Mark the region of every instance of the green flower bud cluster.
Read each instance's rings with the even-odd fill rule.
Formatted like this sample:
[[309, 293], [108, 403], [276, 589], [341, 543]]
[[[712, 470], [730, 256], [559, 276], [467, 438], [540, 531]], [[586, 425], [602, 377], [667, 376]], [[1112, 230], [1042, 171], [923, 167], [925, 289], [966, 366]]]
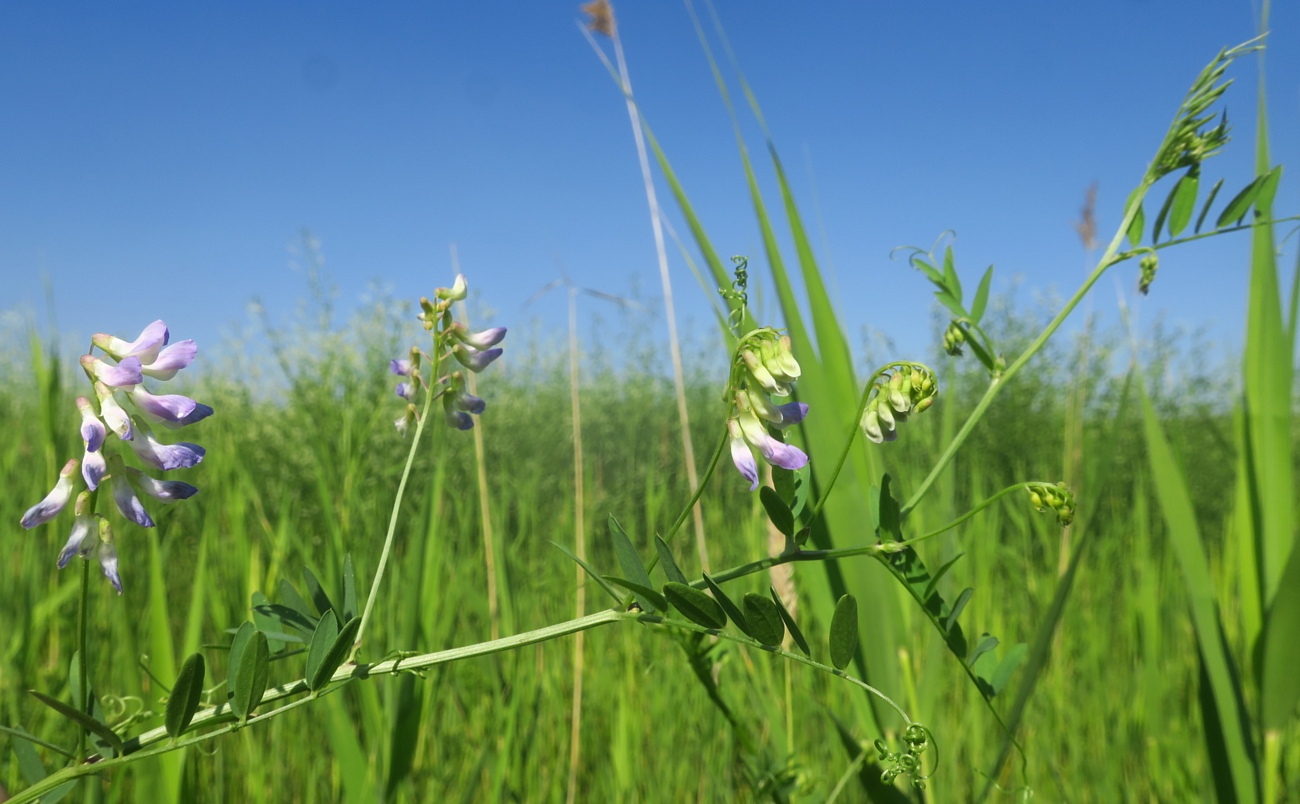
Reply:
[[1154, 280], [1158, 265], [1158, 259], [1157, 255], [1153, 253], [1142, 257], [1140, 261], [1140, 272], [1139, 290], [1143, 295], [1147, 295], [1150, 286]]
[[1072, 524], [1076, 507], [1075, 497], [1068, 487], [1061, 481], [1055, 484], [1041, 483], [1031, 483], [1026, 486], [1032, 504], [1038, 512], [1045, 513], [1050, 509], [1056, 513], [1059, 522], [1063, 527]]
[[876, 393], [866, 405], [860, 424], [867, 438], [876, 443], [895, 440], [897, 436], [897, 425], [906, 421], [910, 414], [923, 412], [934, 403], [938, 393], [937, 380], [931, 369], [919, 364], [908, 364], [891, 368], [890, 374], [875, 383]]
[[904, 740], [907, 744], [906, 752], [894, 752], [881, 740], [876, 740], [874, 746], [878, 754], [880, 763], [886, 767], [881, 776], [884, 784], [892, 784], [899, 775], [907, 775], [911, 777], [911, 784], [917, 790], [925, 790], [928, 776], [920, 773], [922, 765], [921, 756], [928, 747], [929, 729], [918, 723], [912, 723], [907, 728], [904, 735]]
[[962, 352], [961, 345], [966, 341], [967, 337], [965, 330], [960, 326], [958, 322], [952, 321], [945, 331], [943, 337], [943, 347], [946, 353], [951, 356], [962, 356]]

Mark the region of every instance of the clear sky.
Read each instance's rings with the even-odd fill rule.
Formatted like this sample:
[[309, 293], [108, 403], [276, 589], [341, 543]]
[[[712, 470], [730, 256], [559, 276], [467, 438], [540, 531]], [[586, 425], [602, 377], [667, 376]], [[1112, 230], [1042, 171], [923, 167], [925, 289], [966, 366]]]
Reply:
[[[449, 245], [456, 242], [463, 269], [498, 323], [517, 326], [536, 316], [562, 328], [564, 302], [558, 295], [525, 309], [524, 300], [563, 269], [580, 285], [656, 301], [661, 287], [639, 171], [623, 99], [576, 26], [575, 2], [472, 3], [3, 3], [0, 20], [0, 311], [26, 311], [45, 322], [42, 271], [51, 279], [59, 328], [83, 337], [99, 329], [131, 337], [157, 316], [204, 347], [245, 319], [248, 300], [259, 296], [275, 317], [286, 316], [307, 288], [293, 252], [305, 226], [318, 238], [344, 314], [376, 281], [398, 296], [414, 298], [451, 279]], [[720, 1], [717, 8], [781, 149], [824, 266], [832, 270], [854, 345], [869, 325], [915, 354], [929, 346], [932, 302], [924, 278], [888, 256], [894, 245], [931, 243], [943, 229], [955, 229], [958, 264], [970, 288], [988, 263], [997, 264], [996, 291], [1068, 293], [1084, 274], [1085, 257], [1072, 226], [1089, 183], [1098, 182], [1101, 235], [1106, 239], [1192, 78], [1217, 51], [1256, 34], [1258, 14], [1250, 2], [1099, 0], [1095, 2], [917, 3]], [[731, 129], [684, 5], [643, 0], [615, 5], [638, 99], [724, 255], [749, 254], [754, 275], [766, 273]], [[1165, 255], [1151, 296], [1139, 302], [1141, 319], [1207, 326], [1225, 345], [1241, 342], [1248, 242], [1235, 235]], [[1267, 62], [1274, 161], [1287, 163], [1278, 211], [1300, 212], [1300, 3], [1275, 3]], [[1251, 175], [1257, 66], [1252, 58], [1234, 66], [1228, 104], [1236, 135], [1228, 154], [1207, 164], [1204, 186], [1223, 175], [1233, 191]], [[703, 294], [670, 246], [680, 316], [702, 334], [710, 325]], [[1099, 286], [1093, 309], [1114, 311], [1118, 292], [1135, 297], [1136, 267], [1123, 267]]]

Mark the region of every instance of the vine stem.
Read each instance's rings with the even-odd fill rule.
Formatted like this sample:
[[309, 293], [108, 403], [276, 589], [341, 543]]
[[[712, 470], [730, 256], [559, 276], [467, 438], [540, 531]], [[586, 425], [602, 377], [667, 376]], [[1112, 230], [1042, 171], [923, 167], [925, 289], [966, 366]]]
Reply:
[[[90, 560], [86, 559], [82, 561], [80, 585], [80, 595], [78, 621], [78, 678], [79, 686], [77, 696], [78, 700], [74, 701], [74, 706], [82, 713], [93, 716], [89, 702], [87, 657], [88, 635], [88, 604], [90, 569]], [[75, 755], [78, 762], [85, 758], [85, 747], [86, 733], [84, 729], [77, 728], [77, 745]]]
[[900, 518], [905, 518], [920, 502], [953, 458], [1002, 389], [1046, 343], [1087, 294], [1108, 268], [1121, 261], [1116, 255], [1153, 181], [1149, 169], [1121, 223], [1103, 255], [1092, 272], [1040, 334], [998, 377], [994, 377], [985, 392], [926, 477], [900, 510]]
[[[349, 655], [349, 662], [354, 662], [363, 642], [363, 638], [370, 620], [390, 554], [402, 502], [413, 464], [435, 395], [430, 387], [425, 386], [425, 400], [423, 409], [416, 424], [416, 428], [399, 483], [378, 565], [375, 573], [354, 644]], [[432, 361], [431, 377], [438, 378], [441, 360], [441, 350], [436, 343]]]

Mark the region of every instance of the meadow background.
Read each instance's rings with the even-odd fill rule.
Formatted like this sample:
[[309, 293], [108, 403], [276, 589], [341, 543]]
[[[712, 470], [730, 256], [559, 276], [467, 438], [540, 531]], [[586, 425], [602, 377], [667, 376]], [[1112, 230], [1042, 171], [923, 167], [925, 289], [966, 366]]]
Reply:
[[[157, 532], [126, 529], [118, 539], [126, 593], [118, 599], [97, 580], [93, 588], [92, 674], [100, 691], [156, 705], [160, 690], [144, 669], [168, 679], [179, 659], [248, 617], [250, 595], [300, 581], [304, 565], [337, 591], [344, 554], [352, 554], [360, 580], [372, 573], [407, 443], [392, 428], [397, 407], [385, 361], [414, 336], [408, 303], [381, 300], [344, 326], [322, 331], [307, 301], [301, 321], [272, 333], [283, 375], [252, 376], [238, 353], [209, 349], [188, 388], [218, 411], [194, 433], [209, 455], [190, 475], [203, 492], [188, 503], [160, 511]], [[1151, 497], [1139, 416], [1125, 392], [1129, 345], [1120, 332], [1094, 331], [1049, 348], [986, 418], [919, 518], [917, 532], [1017, 479], [1067, 477], [1083, 502], [1073, 538], [1092, 530], [1091, 546], [1023, 726], [1031, 781], [1042, 800], [1187, 800], [1211, 788], [1196, 703], [1196, 651], [1180, 580]], [[448, 800], [563, 800], [567, 779], [573, 646], [562, 640], [508, 654], [463, 662], [427, 675], [357, 684], [313, 707], [221, 739], [210, 753], [189, 751], [173, 769], [146, 762], [115, 773], [105, 800], [125, 801], [167, 782], [202, 800], [416, 800], [436, 789]], [[571, 543], [574, 514], [568, 368], [563, 339], [514, 331], [500, 368], [480, 378], [490, 407], [481, 420], [503, 634], [538, 627], [570, 617], [574, 603], [573, 565], [547, 542]], [[633, 625], [588, 632], [579, 800], [729, 800], [754, 794], [735, 776], [735, 740], [672, 642]], [[473, 439], [438, 425], [416, 467], [373, 644], [434, 649], [488, 639], [491, 629]], [[665, 531], [686, 496], [670, 379], [635, 367], [658, 347], [648, 338], [611, 347], [596, 338], [582, 360], [585, 511], [596, 566], [615, 567], [602, 519], [614, 513], [647, 555], [649, 534]], [[7, 534], [0, 685], [0, 720], [66, 743], [72, 731], [23, 692], [30, 687], [62, 694], [75, 635], [76, 574], [53, 569], [63, 530], [56, 526]], [[926, 548], [931, 557], [967, 552], [947, 583], [977, 588], [963, 619], [1012, 643], [1030, 639], [1058, 583], [1062, 530], [1017, 493]], [[1236, 371], [1195, 334], [1154, 328], [1147, 336], [1141, 362], [1191, 484], [1205, 532], [1216, 533], [1227, 516], [1233, 452], [1228, 388]], [[827, 711], [852, 724], [851, 687], [805, 668], [742, 647], [722, 666], [722, 687], [757, 719], [772, 711], [789, 718], [801, 799], [823, 799], [850, 763]], [[30, 356], [7, 354], [0, 411], [11, 430], [0, 453], [0, 521], [14, 523], [76, 449], [70, 371], [32, 335]], [[921, 701], [914, 687], [889, 691], [933, 729], [945, 759], [932, 787], [936, 800], [960, 801], [979, 791], [998, 733], [928, 624], [916, 619], [895, 647], [906, 677], [936, 677]], [[971, 363], [933, 355], [945, 388], [936, 408], [910, 422], [899, 442], [876, 449], [904, 489], [918, 482], [983, 382]], [[736, 473], [724, 465], [704, 496], [705, 527], [715, 568], [750, 561], [768, 551], [767, 519]], [[718, 355], [704, 338], [686, 350], [696, 443], [717, 438]], [[1044, 315], [995, 301], [992, 326], [1008, 346], [1024, 342]], [[1233, 552], [1216, 540], [1206, 544], [1223, 586], [1232, 575]], [[8, 750], [2, 784], [20, 789], [18, 761]], [[758, 731], [779, 755], [786, 740], [760, 722]], [[799, 618], [815, 641], [825, 628], [805, 614]], [[686, 546], [678, 553], [689, 575], [695, 565]], [[862, 800], [862, 790], [850, 784], [843, 800]]]

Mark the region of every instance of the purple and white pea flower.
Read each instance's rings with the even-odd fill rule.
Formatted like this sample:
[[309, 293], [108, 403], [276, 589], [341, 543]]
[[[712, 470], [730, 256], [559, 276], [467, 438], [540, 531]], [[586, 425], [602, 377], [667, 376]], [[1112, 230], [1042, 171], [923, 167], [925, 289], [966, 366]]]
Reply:
[[765, 461], [772, 465], [791, 470], [802, 468], [808, 461], [807, 455], [797, 447], [781, 442], [769, 435], [763, 422], [750, 410], [741, 410], [738, 415], [728, 421], [733, 462], [744, 477], [751, 482], [751, 491], [758, 487], [757, 466], [750, 448], [757, 448]]
[[196, 357], [197, 347], [193, 339], [186, 339], [167, 346], [160, 351], [155, 359], [143, 363], [142, 373], [160, 381], [166, 381], [172, 379], [178, 371], [190, 365]]
[[95, 523], [89, 511], [90, 493], [83, 490], [78, 496], [75, 506], [76, 518], [69, 539], [60, 553], [57, 562], [57, 567], [62, 570], [69, 562], [74, 555], [79, 555], [83, 558], [87, 557], [95, 545], [94, 541], [87, 543], [87, 538], [95, 529]]
[[134, 436], [129, 415], [116, 400], [113, 389], [109, 388], [101, 382], [97, 382], [93, 385], [100, 404], [100, 411], [102, 419], [112, 431], [118, 435], [121, 440], [128, 441], [132, 440]]
[[485, 350], [495, 346], [503, 340], [507, 332], [507, 327], [495, 327], [475, 333], [470, 333], [462, 323], [456, 321], [452, 326], [452, 333], [460, 341], [475, 349]]
[[470, 346], [458, 343], [452, 347], [451, 351], [456, 360], [469, 369], [477, 373], [482, 371], [503, 353], [502, 348], [494, 348], [481, 351]]
[[88, 488], [92, 491], [97, 489], [107, 470], [107, 463], [103, 450], [93, 451], [86, 450], [83, 455], [81, 466], [82, 475]]
[[165, 481], [158, 480], [134, 467], [124, 466], [126, 473], [138, 488], [146, 494], [157, 499], [167, 502], [178, 500], [187, 499], [198, 493], [199, 489], [185, 482], [173, 480]]
[[169, 429], [177, 429], [200, 421], [212, 415], [214, 411], [210, 406], [196, 402], [193, 411], [188, 415], [175, 421], [171, 421], [164, 419], [158, 422], [163, 426]]
[[414, 384], [409, 382], [401, 382], [396, 385], [396, 394], [400, 397], [408, 401], [414, 400], [415, 390]]
[[391, 359], [389, 369], [394, 375], [401, 376], [410, 376], [412, 367], [412, 362], [408, 359]]
[[99, 450], [103, 443], [107, 432], [105, 425], [99, 418], [89, 400], [85, 397], [77, 397], [75, 402], [81, 414], [82, 420], [80, 431], [87, 452], [94, 452]]
[[447, 391], [451, 398], [451, 404], [458, 410], [478, 415], [483, 413], [486, 407], [486, 401], [469, 393], [462, 388], [451, 391]]
[[124, 517], [138, 525], [147, 528], [154, 527], [155, 523], [140, 501], [127, 477], [126, 468], [120, 456], [114, 455], [112, 459], [113, 472], [109, 479], [114, 502]]
[[177, 394], [153, 395], [140, 384], [126, 389], [127, 396], [147, 420], [154, 423], [170, 422], [175, 423], [180, 422], [192, 415], [197, 405], [196, 401], [188, 397]]
[[803, 421], [807, 414], [809, 407], [806, 403], [798, 402], [792, 402], [780, 405], [774, 405], [761, 393], [751, 389], [744, 392], [744, 400], [738, 399], [738, 406], [743, 410], [747, 401], [751, 410], [757, 415], [779, 429], [783, 429]]
[[125, 358], [116, 365], [112, 365], [99, 358], [89, 355], [83, 355], [80, 359], [80, 363], [83, 369], [91, 379], [102, 383], [107, 386], [117, 388], [132, 386], [140, 383], [143, 378], [141, 362], [138, 358], [133, 356]]
[[76, 474], [79, 462], [75, 458], [67, 462], [60, 472], [60, 476], [53, 489], [38, 503], [25, 513], [20, 522], [23, 528], [30, 529], [53, 519], [61, 512], [71, 498], [73, 489], [73, 476]]
[[196, 444], [185, 442], [180, 442], [173, 444], [164, 444], [158, 441], [145, 423], [140, 418], [132, 418], [137, 437], [128, 442], [132, 449], [141, 460], [154, 467], [165, 471], [180, 468], [190, 468], [201, 462], [205, 454], [204, 448]]
[[453, 402], [452, 395], [444, 394], [443, 401], [444, 415], [449, 426], [462, 431], [473, 429], [474, 423], [472, 418], [467, 412], [457, 409]]
[[102, 571], [112, 584], [120, 596], [123, 590], [121, 579], [118, 570], [118, 560], [117, 553], [112, 543], [113, 539], [111, 525], [106, 518], [97, 517], [99, 534], [98, 545], [98, 558]]
[[163, 320], [157, 320], [146, 326], [134, 342], [127, 342], [114, 336], [99, 332], [92, 337], [92, 343], [119, 361], [132, 357], [137, 358], [142, 364], [153, 363], [169, 339], [169, 331]]

